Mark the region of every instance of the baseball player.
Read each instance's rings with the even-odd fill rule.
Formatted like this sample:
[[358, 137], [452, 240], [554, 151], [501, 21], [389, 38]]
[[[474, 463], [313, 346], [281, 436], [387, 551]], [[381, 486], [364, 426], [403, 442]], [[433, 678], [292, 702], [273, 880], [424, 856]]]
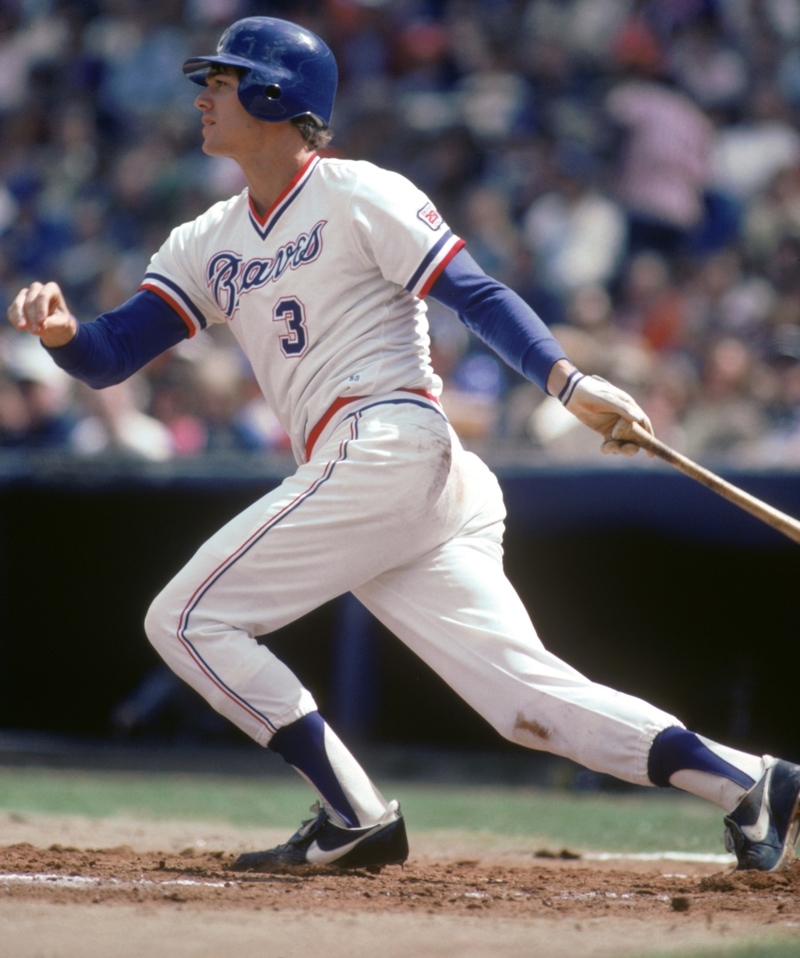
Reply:
[[594, 683], [545, 650], [502, 568], [503, 503], [497, 480], [479, 459], [462, 448], [439, 403], [441, 382], [430, 365], [425, 296], [437, 298], [507, 361], [601, 435], [603, 452], [634, 454], [638, 447], [618, 438], [621, 423], [636, 422], [652, 433], [648, 417], [629, 395], [575, 369], [541, 321], [516, 295], [481, 271], [425, 195], [404, 178], [364, 162], [321, 158], [317, 150], [326, 143], [337, 78], [334, 55], [316, 35], [284, 20], [256, 17], [238, 21], [225, 32], [214, 55], [187, 60], [182, 69], [201, 89], [197, 97], [206, 154], [235, 158], [246, 176], [247, 189], [176, 229], [152, 259], [140, 289], [128, 302], [88, 324], [75, 321], [57, 284], [37, 282], [19, 292], [9, 310], [10, 323], [37, 336], [59, 366], [97, 389], [123, 380], [158, 354], [213, 323], [226, 323], [250, 361], [264, 395], [291, 439], [298, 471], [214, 534], [156, 598], [144, 623], [149, 639], [173, 670], [254, 740], [275, 750], [310, 782], [320, 797], [316, 812], [283, 846], [241, 855], [234, 869], [269, 870], [310, 863], [375, 869], [407, 859], [406, 829], [397, 801], [387, 801], [318, 712], [311, 692], [256, 638], [349, 590], [506, 737], [634, 783], [678, 786], [724, 808], [727, 841], [741, 867], [775, 871], [791, 856], [797, 836], [800, 766], [718, 745], [685, 729], [678, 719], [638, 699]]

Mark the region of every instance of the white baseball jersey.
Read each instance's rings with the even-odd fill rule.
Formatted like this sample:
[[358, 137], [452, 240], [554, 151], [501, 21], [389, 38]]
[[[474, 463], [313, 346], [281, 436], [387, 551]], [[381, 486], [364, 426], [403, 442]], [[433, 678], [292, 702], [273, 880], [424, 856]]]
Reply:
[[176, 228], [150, 263], [143, 285], [165, 299], [185, 319], [191, 335], [211, 322], [227, 322], [249, 360], [266, 399], [290, 437], [297, 462], [306, 461], [304, 448], [310, 431], [339, 397], [384, 395], [399, 389], [425, 390], [437, 396], [442, 387], [430, 364], [426, 308], [422, 300], [438, 274], [464, 243], [453, 235], [427, 197], [403, 177], [365, 162], [324, 159], [314, 155], [262, 218], [257, 215], [247, 192], [215, 205], [194, 221]]
[[[150, 640], [174, 670], [262, 746], [279, 730], [317, 708], [310, 691], [268, 648], [252, 639], [272, 632], [328, 600], [350, 591], [506, 737], [647, 785], [647, 754], [655, 735], [678, 720], [643, 702], [592, 682], [542, 648], [529, 617], [503, 572], [501, 539], [505, 514], [498, 482], [478, 458], [466, 451], [433, 401], [396, 392], [405, 388], [437, 392], [441, 385], [430, 366], [423, 294], [460, 245], [425, 196], [401, 177], [366, 163], [313, 158], [262, 219], [251, 208], [247, 194], [217, 205], [194, 222], [178, 228], [153, 260], [144, 285], [172, 303], [194, 332], [209, 322], [228, 322], [251, 362], [265, 395], [291, 437], [300, 468], [211, 537], [152, 604], [145, 623]], [[306, 457], [304, 442], [337, 399], [372, 396], [344, 408]], [[372, 822], [387, 810], [370, 785]]]

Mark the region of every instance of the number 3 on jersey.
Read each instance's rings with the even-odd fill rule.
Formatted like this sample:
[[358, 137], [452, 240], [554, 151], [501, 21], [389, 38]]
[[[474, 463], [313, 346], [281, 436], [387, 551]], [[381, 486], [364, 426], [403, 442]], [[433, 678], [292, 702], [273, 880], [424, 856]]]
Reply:
[[308, 341], [303, 304], [293, 296], [279, 301], [273, 309], [273, 322], [285, 322], [286, 334], [279, 337], [281, 349], [287, 358], [296, 358], [302, 356], [306, 349]]

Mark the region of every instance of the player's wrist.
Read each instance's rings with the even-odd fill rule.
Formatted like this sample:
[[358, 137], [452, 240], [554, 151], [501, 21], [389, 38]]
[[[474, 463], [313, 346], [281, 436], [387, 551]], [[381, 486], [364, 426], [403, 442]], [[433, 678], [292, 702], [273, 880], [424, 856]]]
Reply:
[[78, 323], [74, 316], [70, 314], [67, 320], [51, 327], [43, 329], [39, 335], [42, 344], [49, 349], [56, 349], [68, 345], [75, 337], [78, 330]]
[[574, 373], [579, 372], [573, 364], [567, 360], [561, 359], [556, 362], [551, 368], [546, 385], [546, 390], [548, 394], [559, 399], [565, 387], [570, 376]]

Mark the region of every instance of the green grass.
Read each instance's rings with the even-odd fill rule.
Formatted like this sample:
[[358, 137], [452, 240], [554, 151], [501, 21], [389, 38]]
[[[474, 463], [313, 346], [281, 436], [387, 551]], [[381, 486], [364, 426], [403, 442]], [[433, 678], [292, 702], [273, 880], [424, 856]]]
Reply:
[[262, 779], [153, 773], [86, 772], [38, 769], [0, 769], [0, 809], [21, 813], [71, 814], [98, 818], [119, 815], [148, 819], [179, 819], [223, 821], [236, 826], [294, 827], [316, 797], [311, 788], [298, 780], [298, 784]]
[[465, 788], [412, 786], [404, 785], [395, 789], [411, 828], [427, 829], [458, 828], [476, 832], [540, 836], [552, 844], [561, 844], [581, 849], [638, 852], [669, 850], [704, 852], [722, 852], [722, 816], [720, 810], [696, 799], [682, 796], [634, 796], [538, 789]]
[[[713, 806], [683, 795], [619, 795], [524, 788], [472, 787], [390, 783], [380, 783], [386, 795], [400, 800], [411, 831], [447, 829], [503, 835], [524, 835], [543, 844], [581, 849], [639, 852], [665, 850], [721, 852], [721, 812]], [[38, 769], [0, 769], [0, 810], [19, 813], [73, 814], [94, 817], [121, 815], [147, 819], [184, 819], [222, 821], [237, 826], [295, 828], [316, 796], [304, 782], [288, 783], [282, 780], [147, 773], [82, 772]]]
[[743, 945], [714, 946], [710, 948], [697, 950], [669, 952], [660, 952], [646, 958], [797, 958], [800, 953], [800, 940], [777, 942], [762, 942]]

